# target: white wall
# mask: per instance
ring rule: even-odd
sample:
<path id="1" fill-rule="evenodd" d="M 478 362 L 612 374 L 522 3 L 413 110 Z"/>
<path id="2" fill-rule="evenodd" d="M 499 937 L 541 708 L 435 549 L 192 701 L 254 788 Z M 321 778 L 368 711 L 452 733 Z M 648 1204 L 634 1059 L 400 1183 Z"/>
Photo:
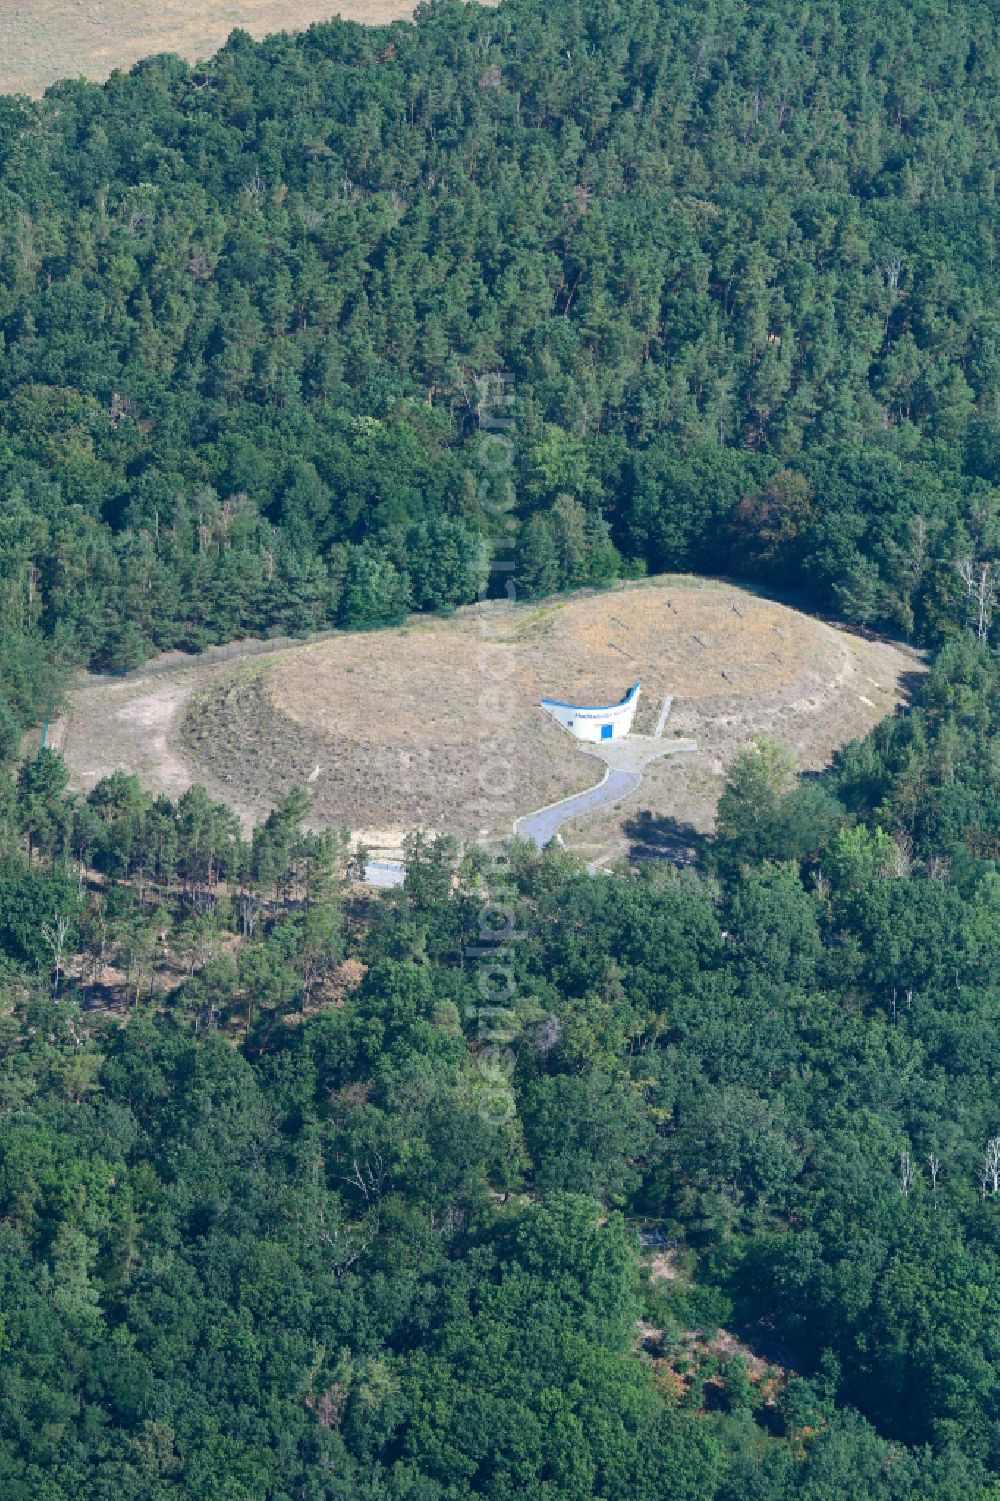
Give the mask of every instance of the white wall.
<path id="1" fill-rule="evenodd" d="M 608 706 L 582 706 L 549 699 L 542 699 L 541 707 L 558 723 L 576 738 L 583 741 L 596 742 L 619 739 L 628 734 L 631 728 L 639 698 L 640 688 L 636 682 L 621 703 Z"/>

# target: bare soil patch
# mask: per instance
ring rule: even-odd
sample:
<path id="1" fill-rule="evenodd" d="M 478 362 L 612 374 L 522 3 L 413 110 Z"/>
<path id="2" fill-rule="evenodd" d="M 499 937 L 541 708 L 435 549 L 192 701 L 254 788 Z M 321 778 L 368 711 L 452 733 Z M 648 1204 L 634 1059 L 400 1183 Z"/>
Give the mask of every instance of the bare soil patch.
<path id="1" fill-rule="evenodd" d="M 648 1263 L 648 1273 L 650 1282 L 655 1283 L 661 1281 L 674 1281 L 678 1279 L 679 1273 L 675 1252 L 669 1249 L 653 1254 Z"/>
<path id="2" fill-rule="evenodd" d="M 177 725 L 193 696 L 206 688 L 216 674 L 226 669 L 195 658 L 190 665 L 175 662 L 179 654 L 172 654 L 167 672 L 160 663 L 116 680 L 84 674 L 70 697 L 66 713 L 51 723 L 47 742 L 65 757 L 74 790 L 88 791 L 99 781 L 119 768 L 134 773 L 150 791 L 176 799 L 196 781 L 203 781 L 218 799 L 228 801 L 249 828 L 263 809 L 246 805 L 230 782 L 221 787 L 213 778 L 193 775 L 191 765 L 177 741 Z"/>
<path id="3" fill-rule="evenodd" d="M 728 765 L 738 748 L 767 733 L 791 748 L 801 769 L 822 767 L 837 747 L 868 730 L 906 698 L 910 680 L 923 667 L 913 653 L 885 643 L 860 639 L 795 610 L 730 585 L 685 577 L 666 577 L 609 590 L 516 605 L 494 603 L 460 610 L 450 619 L 418 617 L 398 629 L 331 636 L 235 661 L 168 661 L 116 682 L 87 679 L 73 697 L 69 718 L 54 728 L 77 786 L 86 787 L 119 764 L 137 772 L 149 786 L 173 795 L 198 780 L 250 819 L 264 815 L 288 788 L 304 784 L 312 795 L 314 822 L 359 831 L 376 850 L 397 848 L 404 830 L 419 827 L 473 837 L 509 832 L 513 818 L 595 783 L 603 769 L 537 707 L 542 695 L 582 702 L 614 702 L 637 677 L 643 685 L 635 732 L 651 734 L 666 693 L 674 697 L 664 736 L 699 743 L 651 765 L 632 800 L 563 830 L 568 845 L 601 862 L 688 829 L 693 837 L 710 829 Z"/>
<path id="4" fill-rule="evenodd" d="M 413 15 L 413 0 L 124 0 L 116 5 L 109 0 L 0 0 L 0 91 L 38 96 L 51 84 L 64 77 L 81 77 L 103 82 L 116 68 L 128 69 L 141 58 L 163 52 L 173 52 L 192 62 L 209 57 L 237 27 L 258 38 L 273 32 L 303 28 L 336 15 L 375 26 Z"/>

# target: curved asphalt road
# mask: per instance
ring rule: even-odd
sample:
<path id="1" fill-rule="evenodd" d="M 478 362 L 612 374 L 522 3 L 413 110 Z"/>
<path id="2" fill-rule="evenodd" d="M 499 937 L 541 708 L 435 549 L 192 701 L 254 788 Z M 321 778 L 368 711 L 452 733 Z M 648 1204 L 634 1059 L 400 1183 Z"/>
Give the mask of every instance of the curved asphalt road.
<path id="1" fill-rule="evenodd" d="M 562 824 L 577 816 L 618 800 L 637 789 L 642 780 L 642 771 L 609 768 L 604 776 L 595 786 L 519 818 L 513 823 L 513 831 L 518 837 L 532 840 L 540 850 L 555 836 Z"/>

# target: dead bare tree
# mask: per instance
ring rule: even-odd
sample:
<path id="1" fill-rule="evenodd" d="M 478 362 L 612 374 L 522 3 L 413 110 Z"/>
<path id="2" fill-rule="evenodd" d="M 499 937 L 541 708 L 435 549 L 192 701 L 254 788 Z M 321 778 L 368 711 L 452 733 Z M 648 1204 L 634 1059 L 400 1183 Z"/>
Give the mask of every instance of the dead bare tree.
<path id="1" fill-rule="evenodd" d="M 890 1000 L 890 1006 L 893 1022 L 898 1019 L 898 996 L 897 987 L 893 985 Z M 905 991 L 905 1003 L 908 1010 L 912 1007 L 913 993 L 913 989 L 908 987 Z"/>
<path id="2" fill-rule="evenodd" d="M 900 1180 L 901 1190 L 904 1195 L 908 1194 L 912 1182 L 914 1169 L 909 1153 L 903 1149 L 899 1155 Z"/>
<path id="3" fill-rule="evenodd" d="M 892 291 L 897 290 L 902 269 L 902 259 L 898 254 L 892 253 L 885 257 L 878 267 L 884 283 Z"/>
<path id="4" fill-rule="evenodd" d="M 52 953 L 53 963 L 53 984 L 52 997 L 54 1001 L 58 994 L 61 976 L 65 970 L 63 964 L 70 925 L 70 919 L 61 913 L 56 913 L 51 923 L 43 923 L 41 930 L 43 939 Z"/>
<path id="5" fill-rule="evenodd" d="M 262 908 L 262 901 L 254 891 L 243 891 L 239 899 L 239 908 L 243 933 L 246 938 L 252 939 Z"/>
<path id="6" fill-rule="evenodd" d="M 913 863 L 913 843 L 912 838 L 906 830 L 899 830 L 893 836 L 893 842 L 895 849 L 892 865 L 891 874 L 898 877 L 907 877 L 911 874 Z"/>
<path id="7" fill-rule="evenodd" d="M 980 1182 L 981 1194 L 985 1198 L 987 1194 L 995 1197 L 1000 1191 L 1000 1136 L 991 1138 L 988 1142 L 980 1172 Z"/>
<path id="8" fill-rule="evenodd" d="M 360 1162 L 356 1157 L 352 1163 L 352 1171 L 344 1180 L 359 1189 L 369 1207 L 375 1207 L 387 1192 L 391 1191 L 391 1173 L 380 1152 L 376 1150 Z"/>
<path id="9" fill-rule="evenodd" d="M 927 1159 L 928 1168 L 931 1176 L 932 1190 L 936 1192 L 941 1169 L 941 1160 L 933 1151 L 928 1154 Z"/>
<path id="10" fill-rule="evenodd" d="M 989 633 L 997 600 L 996 570 L 992 562 L 976 560 L 972 555 L 958 560 L 956 565 L 960 576 L 966 587 L 966 597 L 971 607 L 971 614 L 978 641 L 985 641 Z"/>
<path id="11" fill-rule="evenodd" d="M 312 1213 L 307 1213 L 301 1224 L 303 1234 L 311 1236 L 330 1253 L 333 1264 L 333 1276 L 340 1277 L 363 1255 L 378 1233 L 379 1218 L 376 1210 L 366 1212 L 361 1222 L 352 1224 L 342 1219 L 321 1192 L 311 1202 Z M 319 1161 L 315 1166 L 317 1181 L 322 1165 Z"/>

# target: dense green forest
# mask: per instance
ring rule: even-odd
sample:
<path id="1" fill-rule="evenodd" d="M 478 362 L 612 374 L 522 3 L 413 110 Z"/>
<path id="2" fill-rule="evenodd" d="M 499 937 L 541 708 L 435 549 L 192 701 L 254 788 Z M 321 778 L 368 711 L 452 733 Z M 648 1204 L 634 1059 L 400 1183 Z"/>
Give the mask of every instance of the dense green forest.
<path id="1" fill-rule="evenodd" d="M 995 1080 L 1000 986 L 1000 659 L 994 618 L 1000 478 L 1000 322 L 995 299 L 1000 35 L 988 1 L 507 1 L 494 10 L 434 1 L 410 24 L 372 31 L 337 21 L 257 45 L 241 33 L 200 69 L 161 56 L 99 87 L 67 81 L 38 102 L 0 98 L 0 1493 L 6 1501 L 838 1501 L 1000 1498 L 1000 1121 Z M 247 838 L 235 814 L 195 787 L 172 804 L 121 772 L 79 797 L 51 749 L 17 760 L 23 728 L 43 721 L 73 665 L 125 671 L 158 650 L 266 633 L 371 625 L 472 600 L 489 584 L 489 557 L 509 559 L 521 595 L 672 568 L 725 573 L 789 591 L 808 606 L 930 646 L 936 659 L 914 706 L 804 780 L 767 741 L 740 755 L 695 866 L 651 860 L 594 878 L 555 848 L 502 855 L 412 838 L 403 890 L 365 894 L 345 835 L 307 831 L 308 797 L 294 792 Z"/>
<path id="2" fill-rule="evenodd" d="M 66 81 L 40 101 L 0 100 L 0 553 L 5 621 L 97 666 L 128 668 L 158 648 L 332 624 L 369 624 L 474 598 L 483 578 L 483 538 L 515 543 L 522 592 L 604 580 L 621 570 L 697 569 L 779 581 L 819 607 L 935 643 L 978 616 L 976 582 L 995 558 L 1000 326 L 995 301 L 1000 50 L 994 6 L 981 0 L 882 3 L 694 0 L 580 6 L 567 0 L 506 0 L 493 10 L 436 1 L 410 23 L 372 30 L 337 21 L 257 45 L 240 32 L 201 70 L 164 55 L 98 86 Z M 483 382 L 505 370 L 516 438 L 512 469 L 479 483 Z"/>
<path id="3" fill-rule="evenodd" d="M 760 743 L 738 759 L 698 869 L 655 863 L 595 878 L 558 851 L 515 846 L 505 861 L 414 838 L 405 888 L 382 898 L 358 895 L 341 838 L 304 832 L 305 794 L 292 794 L 246 842 L 233 815 L 195 788 L 172 806 L 120 772 L 77 800 L 53 751 L 23 763 L 3 808 L 0 878 L 0 1489 L 6 1501 L 287 1501 L 448 1501 L 466 1497 L 552 1501 L 727 1501 L 962 1500 L 1000 1495 L 1000 1129 L 995 1092 L 1000 932 L 999 656 L 971 639 L 944 648 L 914 711 L 846 749 L 826 776 L 795 782 L 777 747 Z"/>

